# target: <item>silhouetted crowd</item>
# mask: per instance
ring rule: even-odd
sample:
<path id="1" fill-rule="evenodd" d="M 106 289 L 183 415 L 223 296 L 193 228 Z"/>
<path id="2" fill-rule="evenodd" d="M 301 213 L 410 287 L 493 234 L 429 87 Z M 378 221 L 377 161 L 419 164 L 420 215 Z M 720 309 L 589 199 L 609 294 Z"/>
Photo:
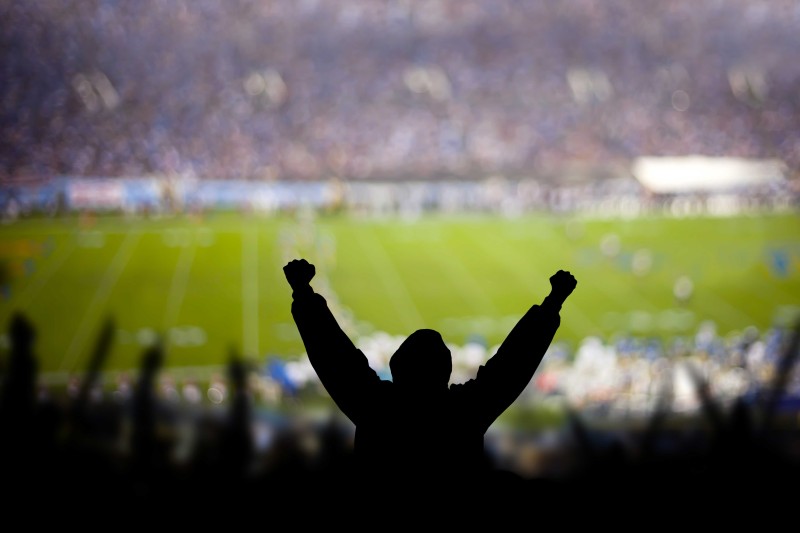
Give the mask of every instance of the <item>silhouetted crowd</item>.
<path id="1" fill-rule="evenodd" d="M 5 487 L 12 487 L 16 497 L 72 504 L 111 505 L 192 505 L 194 510 L 206 503 L 218 507 L 230 504 L 255 512 L 259 505 L 323 501 L 343 503 L 359 494 L 357 487 L 350 487 L 352 462 L 350 425 L 335 416 L 315 422 L 288 419 L 277 426 L 268 446 L 258 446 L 253 422 L 259 417 L 248 389 L 246 365 L 232 352 L 226 379 L 231 393 L 223 408 L 175 409 L 156 392 L 164 351 L 158 342 L 144 350 L 136 381 L 125 401 L 95 401 L 91 391 L 103 378 L 103 365 L 113 344 L 114 324 L 109 319 L 101 329 L 79 388 L 70 396 L 40 394 L 35 326 L 22 314 L 15 314 L 8 326 L 10 349 L 3 360 L 0 412 L 0 461 Z M 560 455 L 561 472 L 528 478 L 498 464 L 496 483 L 475 498 L 523 497 L 560 498 L 566 489 L 618 488 L 620 495 L 649 494 L 652 498 L 672 494 L 723 494 L 760 487 L 753 498 L 778 493 L 800 473 L 800 431 L 796 412 L 785 413 L 776 408 L 798 356 L 798 335 L 795 330 L 771 386 L 757 403 L 742 400 L 726 406 L 711 396 L 709 383 L 698 373 L 694 379 L 703 404 L 700 420 L 686 421 L 670 414 L 668 397 L 645 424 L 607 431 L 589 424 L 579 410 L 570 410 L 565 430 L 571 435 Z M 605 500 L 609 494 L 597 493 L 592 498 Z"/>
<path id="2" fill-rule="evenodd" d="M 164 351 L 159 343 L 144 351 L 136 382 L 125 401 L 97 401 L 92 392 L 102 380 L 102 366 L 110 351 L 114 333 L 114 323 L 107 321 L 96 341 L 91 360 L 77 390 L 70 394 L 41 392 L 35 346 L 36 328 L 24 315 L 15 314 L 8 328 L 11 346 L 3 365 L 0 411 L 0 460 L 4 483 L 21 499 L 35 498 L 41 501 L 84 503 L 99 507 L 103 504 L 157 504 L 162 501 L 177 504 L 212 502 L 216 505 L 291 494 L 299 490 L 309 495 L 322 488 L 319 482 L 335 469 L 343 468 L 348 459 L 348 434 L 332 421 L 312 428 L 290 421 L 275 425 L 280 429 L 272 436 L 268 453 L 258 455 L 253 427 L 254 415 L 246 383 L 246 365 L 232 353 L 228 370 L 230 400 L 221 414 L 208 408 L 190 410 L 173 408 L 156 391 Z"/>
<path id="3" fill-rule="evenodd" d="M 2 83 L 0 89 L 0 177 L 180 175 L 219 179 L 322 179 L 332 175 L 352 179 L 406 175 L 422 177 L 557 167 L 566 161 L 613 162 L 643 155 L 704 155 L 783 159 L 794 170 L 800 165 L 797 88 L 800 72 L 796 56 L 800 15 L 796 2 L 788 0 L 670 1 L 479 2 L 474 0 L 301 2 L 143 0 L 132 4 L 107 0 L 72 0 L 56 2 L 7 1 L 0 5 Z"/>

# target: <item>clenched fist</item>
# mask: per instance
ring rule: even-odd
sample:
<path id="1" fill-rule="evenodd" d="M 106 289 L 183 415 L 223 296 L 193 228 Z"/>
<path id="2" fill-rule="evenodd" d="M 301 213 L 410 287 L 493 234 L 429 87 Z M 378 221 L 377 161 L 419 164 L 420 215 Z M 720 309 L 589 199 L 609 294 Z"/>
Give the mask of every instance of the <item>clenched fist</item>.
<path id="1" fill-rule="evenodd" d="M 315 274 L 315 266 L 304 259 L 295 259 L 286 264 L 283 268 L 286 279 L 293 290 L 300 289 L 308 285 Z"/>
<path id="2" fill-rule="evenodd" d="M 577 285 L 577 281 L 573 275 L 568 271 L 560 270 L 550 277 L 551 293 L 563 302 L 573 291 Z"/>

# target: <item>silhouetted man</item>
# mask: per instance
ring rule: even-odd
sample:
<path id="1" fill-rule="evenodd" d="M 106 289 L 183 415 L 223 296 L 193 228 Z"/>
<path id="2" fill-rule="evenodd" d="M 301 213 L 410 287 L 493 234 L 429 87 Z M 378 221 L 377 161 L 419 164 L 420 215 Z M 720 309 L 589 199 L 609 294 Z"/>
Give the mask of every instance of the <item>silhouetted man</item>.
<path id="1" fill-rule="evenodd" d="M 462 384 L 449 384 L 452 368 L 451 353 L 439 333 L 430 329 L 418 329 L 404 341 L 390 359 L 391 381 L 384 380 L 368 365 L 368 360 L 341 329 L 323 297 L 312 289 L 310 282 L 315 274 L 315 267 L 304 259 L 295 259 L 284 266 L 284 274 L 293 291 L 292 313 L 311 363 L 332 400 L 355 425 L 354 449 L 362 490 L 398 487 L 430 497 L 442 489 L 470 491 L 474 488 L 486 488 L 493 468 L 484 448 L 484 435 L 491 425 L 516 399 L 531 380 L 559 326 L 561 306 L 576 286 L 576 279 L 567 271 L 560 270 L 550 277 L 551 291 L 540 305 L 533 305 L 518 322 L 496 352 L 478 371 L 476 377 Z"/>

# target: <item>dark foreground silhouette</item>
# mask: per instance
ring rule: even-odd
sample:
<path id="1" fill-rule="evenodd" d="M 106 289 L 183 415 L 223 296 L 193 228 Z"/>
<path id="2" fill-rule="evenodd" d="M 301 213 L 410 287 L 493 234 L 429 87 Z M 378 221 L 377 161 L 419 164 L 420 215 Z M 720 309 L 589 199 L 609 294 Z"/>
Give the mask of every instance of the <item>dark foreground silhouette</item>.
<path id="1" fill-rule="evenodd" d="M 570 459 L 558 475 L 529 478 L 492 468 L 491 457 L 480 454 L 481 442 L 469 441 L 460 456 L 467 462 L 463 469 L 446 457 L 440 465 L 429 458 L 447 451 L 429 446 L 430 434 L 442 434 L 434 419 L 416 416 L 429 425 L 424 431 L 414 425 L 414 415 L 401 420 L 409 434 L 386 446 L 390 453 L 370 452 L 365 464 L 382 463 L 374 472 L 361 472 L 355 460 L 349 428 L 337 415 L 316 425 L 289 419 L 275 421 L 269 446 L 258 446 L 254 427 L 264 414 L 255 407 L 246 375 L 250 370 L 234 350 L 230 354 L 227 380 L 230 392 L 228 402 L 214 408 L 178 409 L 156 386 L 165 352 L 159 342 L 143 351 L 140 368 L 129 395 L 97 397 L 94 392 L 102 382 L 102 368 L 111 354 L 114 332 L 113 320 L 102 323 L 79 386 L 64 396 L 41 386 L 36 349 L 37 327 L 19 312 L 7 324 L 10 347 L 0 369 L 0 471 L 4 488 L 4 518 L 10 522 L 15 515 L 38 525 L 112 516 L 114 520 L 161 520 L 165 510 L 181 520 L 220 514 L 228 520 L 242 517 L 299 525 L 316 522 L 351 524 L 358 509 L 378 516 L 378 520 L 416 522 L 438 504 L 447 522 L 494 515 L 526 519 L 591 522 L 599 515 L 587 512 L 587 505 L 617 513 L 646 507 L 679 516 L 699 507 L 718 519 L 739 516 L 738 511 L 757 510 L 775 518 L 794 508 L 782 505 L 800 476 L 800 427 L 797 408 L 786 404 L 788 389 L 796 375 L 800 328 L 787 328 L 783 353 L 770 384 L 727 405 L 712 396 L 710 384 L 695 373 L 695 386 L 703 407 L 700 414 L 676 422 L 668 393 L 647 423 L 600 429 L 576 409 L 570 413 L 569 424 L 562 429 L 562 456 Z M 400 473 L 396 465 L 409 466 L 410 457 L 394 461 L 404 446 L 423 458 Z M 398 420 L 379 430 L 378 435 L 391 435 Z M 469 490 L 445 478 L 449 475 L 468 484 Z M 403 364 L 391 370 L 402 382 Z M 424 332 L 410 337 L 424 336 L 439 341 L 432 332 Z M 405 483 L 423 478 L 433 485 Z M 453 427 L 451 419 L 443 416 L 444 428 Z"/>
<path id="2" fill-rule="evenodd" d="M 488 459 L 484 446 L 484 435 L 497 418 L 513 403 L 529 383 L 546 352 L 560 324 L 560 308 L 576 286 L 576 280 L 569 272 L 560 270 L 550 277 L 551 291 L 542 303 L 530 307 L 501 344 L 495 355 L 482 365 L 474 378 L 464 383 L 451 384 L 452 359 L 450 351 L 439 332 L 429 329 L 419 329 L 408 336 L 390 359 L 391 380 L 382 379 L 338 324 L 324 297 L 313 290 L 310 283 L 315 274 L 315 266 L 304 259 L 295 259 L 283 268 L 293 292 L 292 313 L 311 363 L 334 402 L 355 425 L 354 447 L 356 466 L 353 473 L 356 488 L 369 496 L 394 491 L 409 497 L 418 505 L 438 502 L 442 493 L 487 497 L 506 487 L 516 475 L 495 469 Z"/>

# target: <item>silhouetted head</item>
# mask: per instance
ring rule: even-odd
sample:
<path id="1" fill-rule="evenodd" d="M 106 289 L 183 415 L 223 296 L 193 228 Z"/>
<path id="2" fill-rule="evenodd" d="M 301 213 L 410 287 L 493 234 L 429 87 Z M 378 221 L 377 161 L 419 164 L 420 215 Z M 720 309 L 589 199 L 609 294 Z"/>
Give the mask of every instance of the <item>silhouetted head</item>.
<path id="1" fill-rule="evenodd" d="M 452 369 L 451 353 L 438 332 L 430 329 L 420 329 L 411 334 L 400 346 L 390 359 L 390 368 L 393 382 L 398 385 L 416 390 L 429 390 L 444 389 L 448 387 Z"/>

